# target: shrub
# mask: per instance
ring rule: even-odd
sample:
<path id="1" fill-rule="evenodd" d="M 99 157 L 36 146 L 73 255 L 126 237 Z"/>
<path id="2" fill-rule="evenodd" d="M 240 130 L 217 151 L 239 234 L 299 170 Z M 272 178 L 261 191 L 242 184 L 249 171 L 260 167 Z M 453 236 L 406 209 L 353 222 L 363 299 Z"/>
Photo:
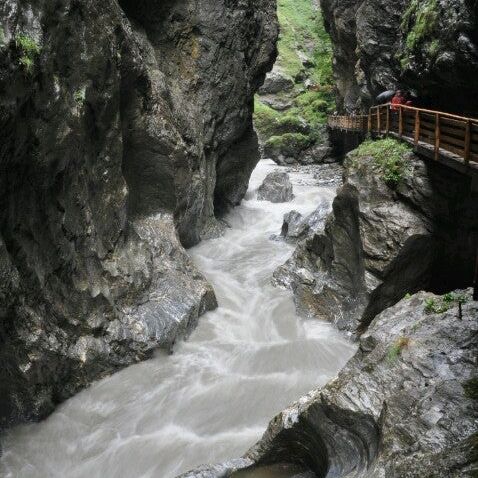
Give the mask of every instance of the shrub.
<path id="1" fill-rule="evenodd" d="M 380 170 L 383 179 L 390 187 L 396 187 L 406 176 L 408 172 L 406 156 L 412 149 L 406 144 L 390 138 L 379 140 L 368 140 L 362 143 L 356 150 L 351 153 L 351 157 L 358 158 L 373 157 L 374 166 Z"/>
<path id="2" fill-rule="evenodd" d="M 458 305 L 466 303 L 468 300 L 467 296 L 463 294 L 446 293 L 438 301 L 432 298 L 425 299 L 425 312 L 429 314 L 432 313 L 443 313 L 447 311 L 456 304 Z"/>

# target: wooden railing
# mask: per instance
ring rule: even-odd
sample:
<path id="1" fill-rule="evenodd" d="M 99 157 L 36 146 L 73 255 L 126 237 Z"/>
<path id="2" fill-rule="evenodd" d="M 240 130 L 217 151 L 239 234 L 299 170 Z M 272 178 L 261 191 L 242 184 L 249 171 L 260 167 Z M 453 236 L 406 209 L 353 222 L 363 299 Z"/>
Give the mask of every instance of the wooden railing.
<path id="1" fill-rule="evenodd" d="M 367 132 L 368 128 L 368 115 L 340 116 L 335 115 L 333 116 L 329 116 L 328 121 L 328 127 L 335 129 L 339 129 L 349 131 L 360 131 Z"/>
<path id="2" fill-rule="evenodd" d="M 478 162 L 478 120 L 474 119 L 431 110 L 416 108 L 411 106 L 386 104 L 370 108 L 368 120 L 368 132 L 383 134 L 393 133 L 399 137 L 409 138 L 417 147 L 421 142 L 431 146 L 434 152 L 435 159 L 439 158 L 440 153 L 445 151 L 462 159 L 467 165 L 471 162 Z"/>

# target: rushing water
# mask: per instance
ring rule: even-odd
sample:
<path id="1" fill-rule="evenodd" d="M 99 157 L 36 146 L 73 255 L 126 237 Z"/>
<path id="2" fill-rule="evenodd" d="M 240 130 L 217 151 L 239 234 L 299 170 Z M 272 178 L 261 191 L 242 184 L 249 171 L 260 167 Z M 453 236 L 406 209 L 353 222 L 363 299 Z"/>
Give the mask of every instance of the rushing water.
<path id="1" fill-rule="evenodd" d="M 172 357 L 160 354 L 154 359 L 128 368 L 95 384 L 66 402 L 43 423 L 16 427 L 3 441 L 4 452 L 0 462 L 0 477 L 127 478 L 146 477 L 169 478 L 203 463 L 217 462 L 240 456 L 258 439 L 273 416 L 303 394 L 334 377 L 356 349 L 328 324 L 317 320 L 303 321 L 295 315 L 291 293 L 270 286 L 271 273 L 291 255 L 292 247 L 283 242 L 270 240 L 270 236 L 280 231 L 283 214 L 293 209 L 303 213 L 311 213 L 318 203 L 326 201 L 330 204 L 335 192 L 332 186 L 318 187 L 312 176 L 298 172 L 291 175 L 296 197 L 292 203 L 274 204 L 255 200 L 255 191 L 267 173 L 276 168 L 272 162 L 262 161 L 254 172 L 246 200 L 227 217 L 231 227 L 223 237 L 205 242 L 190 251 L 193 259 L 215 287 L 220 307 L 203 317 L 188 341 L 178 344 Z"/>

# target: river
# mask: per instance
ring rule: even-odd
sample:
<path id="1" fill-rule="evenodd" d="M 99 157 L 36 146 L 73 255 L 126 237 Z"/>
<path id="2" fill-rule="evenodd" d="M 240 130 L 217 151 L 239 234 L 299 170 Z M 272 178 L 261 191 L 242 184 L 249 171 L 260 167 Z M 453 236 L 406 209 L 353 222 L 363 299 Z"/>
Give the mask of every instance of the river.
<path id="1" fill-rule="evenodd" d="M 308 215 L 320 202 L 330 205 L 335 193 L 335 185 L 326 183 L 320 185 L 309 172 L 291 172 L 295 198 L 291 203 L 275 204 L 256 200 L 256 190 L 268 172 L 278 168 L 270 161 L 261 161 L 252 176 L 248 193 L 243 203 L 228 215 L 227 221 L 231 227 L 223 237 L 206 241 L 189 251 L 194 261 L 214 286 L 220 307 L 202 317 L 197 328 L 187 341 L 178 343 L 172 356 L 160 352 L 151 360 L 130 367 L 94 384 L 59 407 L 49 418 L 38 424 L 24 425 L 11 430 L 2 441 L 3 453 L 0 462 L 0 476 L 15 478 L 148 478 L 171 478 L 200 464 L 223 461 L 240 456 L 262 435 L 269 421 L 275 414 L 305 393 L 334 377 L 357 348 L 330 325 L 322 321 L 300 319 L 295 312 L 291 293 L 270 285 L 271 273 L 291 255 L 294 247 L 282 241 L 271 240 L 270 235 L 280 233 L 283 215 L 292 209 Z"/>

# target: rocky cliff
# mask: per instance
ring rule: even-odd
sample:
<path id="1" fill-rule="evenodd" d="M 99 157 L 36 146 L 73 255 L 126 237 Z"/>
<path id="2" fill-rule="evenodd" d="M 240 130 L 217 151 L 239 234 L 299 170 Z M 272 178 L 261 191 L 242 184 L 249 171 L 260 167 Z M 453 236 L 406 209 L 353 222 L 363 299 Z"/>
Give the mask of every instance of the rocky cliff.
<path id="1" fill-rule="evenodd" d="M 331 33 L 334 47 L 334 70 L 337 82 L 339 110 L 355 111 L 366 110 L 378 93 L 399 86 L 413 90 L 418 94 L 418 103 L 447 111 L 474 114 L 478 112 L 478 86 L 474 79 L 478 73 L 478 8 L 475 0 L 321 0 L 327 30 Z"/>
<path id="2" fill-rule="evenodd" d="M 384 140 L 376 142 L 367 142 L 346 157 L 344 183 L 333 203 L 333 211 L 322 230 L 311 230 L 305 239 L 300 241 L 291 259 L 274 273 L 275 282 L 294 291 L 297 306 L 304 315 L 332 320 L 341 329 L 356 334 L 362 332 L 376 315 L 397 302 L 408 293 L 426 290 L 443 293 L 456 288 L 470 286 L 473 281 L 474 258 L 477 250 L 478 212 L 478 196 L 470 178 L 431 162 L 424 162 L 395 140 Z"/>
<path id="3" fill-rule="evenodd" d="M 149 357 L 156 346 L 170 348 L 176 338 L 194 326 L 200 314 L 216 305 L 213 291 L 182 249 L 221 230 L 216 215 L 241 201 L 252 169 L 258 160 L 257 139 L 252 127 L 253 96 L 274 60 L 277 31 L 274 0 L 207 1 L 203 0 L 172 1 L 8 0 L 0 4 L 0 332 L 0 427 L 19 421 L 44 417 L 60 402 L 94 379 L 135 361 Z"/>

